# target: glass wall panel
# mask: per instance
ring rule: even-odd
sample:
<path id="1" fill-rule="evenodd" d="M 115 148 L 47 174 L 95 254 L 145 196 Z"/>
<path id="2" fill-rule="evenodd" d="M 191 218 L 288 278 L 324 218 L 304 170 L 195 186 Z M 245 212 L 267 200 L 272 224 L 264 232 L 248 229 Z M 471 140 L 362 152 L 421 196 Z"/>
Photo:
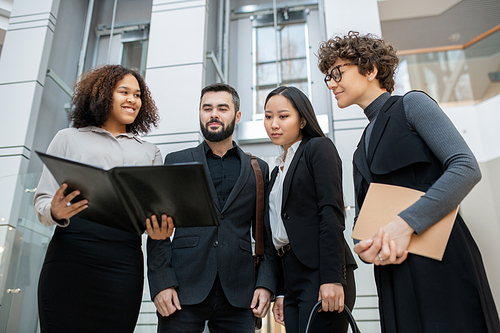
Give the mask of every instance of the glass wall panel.
<path id="1" fill-rule="evenodd" d="M 302 59 L 284 60 L 282 62 L 282 82 L 307 81 L 307 64 L 306 57 Z"/>
<path id="2" fill-rule="evenodd" d="M 464 48 L 444 51 L 401 55 L 399 68 L 396 77 L 395 93 L 401 94 L 413 89 L 422 90 L 428 93 L 442 105 L 474 104 L 479 103 L 496 95 L 500 94 L 500 30 Z"/>
<path id="3" fill-rule="evenodd" d="M 258 86 L 268 85 L 272 84 L 276 87 L 277 83 L 277 79 L 278 77 L 276 63 L 273 62 L 269 63 L 259 64 L 257 67 L 257 82 Z"/>
<path id="4" fill-rule="evenodd" d="M 256 49 L 257 58 L 257 62 L 260 63 L 265 62 L 276 61 L 276 35 L 274 27 L 264 27 L 257 29 L 256 33 L 257 51 Z"/>
<path id="5" fill-rule="evenodd" d="M 254 35 L 256 40 L 254 44 L 256 49 L 254 51 L 256 55 L 255 74 L 255 106 L 257 114 L 264 112 L 263 104 L 268 93 L 280 85 L 290 85 L 299 86 L 309 96 L 308 85 L 307 52 L 306 23 L 302 23 L 286 24 L 282 21 L 278 26 L 277 30 L 272 26 L 257 27 Z"/>
<path id="6" fill-rule="evenodd" d="M 136 41 L 123 43 L 123 47 L 122 58 L 121 64 L 125 67 L 133 70 L 140 73 L 143 77 L 145 74 L 145 63 L 147 48 L 147 41 L 141 41 Z"/>
<path id="7" fill-rule="evenodd" d="M 284 26 L 280 33 L 281 39 L 281 50 L 283 59 L 289 59 L 293 58 L 306 57 L 305 24 L 296 24 L 294 25 L 290 25 Z"/>

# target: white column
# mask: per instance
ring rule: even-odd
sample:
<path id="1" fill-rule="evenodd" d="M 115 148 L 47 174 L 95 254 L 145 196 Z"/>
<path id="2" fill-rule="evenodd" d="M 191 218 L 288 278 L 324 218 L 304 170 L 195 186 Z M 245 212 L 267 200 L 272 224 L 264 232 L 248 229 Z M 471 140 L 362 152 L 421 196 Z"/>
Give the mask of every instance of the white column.
<path id="1" fill-rule="evenodd" d="M 6 246 L 6 236 L 8 228 L 16 228 L 20 212 L 22 197 L 24 193 L 24 179 L 32 152 L 34 130 L 36 125 L 53 37 L 60 0 L 16 0 L 14 2 L 0 60 L 0 96 L 2 96 L 2 106 L 0 110 L 0 247 L 0 290 L 4 290 L 3 286 L 6 270 L 8 266 L 10 251 L 2 249 Z"/>
<path id="2" fill-rule="evenodd" d="M 354 212 L 354 189 L 352 177 L 352 155 L 362 134 L 362 130 L 366 126 L 367 121 L 361 108 L 354 106 L 343 109 L 338 107 L 334 98 L 332 102 L 333 111 L 334 137 L 335 143 L 343 162 L 343 179 L 345 204 L 353 209 L 347 210 L 345 236 L 351 247 L 353 243 L 350 238 L 353 225 Z M 377 0 L 354 0 L 350 1 L 334 0 L 323 0 L 324 7 L 327 39 L 339 35 L 344 36 L 350 31 L 357 31 L 363 34 L 370 33 L 381 37 L 381 28 Z M 367 265 L 358 260 L 359 268 L 355 271 L 357 296 L 354 314 L 355 318 L 362 321 L 358 322 L 361 330 L 368 333 L 380 331 L 378 309 L 378 301 L 374 278 L 372 265 Z"/>
<path id="3" fill-rule="evenodd" d="M 188 0 L 184 1 L 170 0 L 154 0 L 153 3 L 148 54 L 146 74 L 146 81 L 160 110 L 161 120 L 159 128 L 149 135 L 146 139 L 157 144 L 165 155 L 169 152 L 195 146 L 200 142 L 199 117 L 198 113 L 200 92 L 204 84 L 206 41 L 206 27 L 208 7 L 208 0 Z"/>

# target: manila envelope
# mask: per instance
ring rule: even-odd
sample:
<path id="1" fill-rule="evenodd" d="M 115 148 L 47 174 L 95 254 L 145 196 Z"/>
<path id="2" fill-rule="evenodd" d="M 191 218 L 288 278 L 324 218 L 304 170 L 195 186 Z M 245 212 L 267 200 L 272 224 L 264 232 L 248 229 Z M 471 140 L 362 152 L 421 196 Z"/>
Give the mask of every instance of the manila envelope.
<path id="1" fill-rule="evenodd" d="M 395 219 L 398 214 L 413 204 L 425 193 L 416 190 L 398 186 L 374 183 L 371 183 L 361 209 L 351 237 L 355 239 L 362 240 L 370 238 L 381 228 Z M 419 235 L 413 233 L 408 249 L 409 252 L 441 261 L 455 220 L 458 212 L 458 207 L 440 221 L 435 224 Z"/>

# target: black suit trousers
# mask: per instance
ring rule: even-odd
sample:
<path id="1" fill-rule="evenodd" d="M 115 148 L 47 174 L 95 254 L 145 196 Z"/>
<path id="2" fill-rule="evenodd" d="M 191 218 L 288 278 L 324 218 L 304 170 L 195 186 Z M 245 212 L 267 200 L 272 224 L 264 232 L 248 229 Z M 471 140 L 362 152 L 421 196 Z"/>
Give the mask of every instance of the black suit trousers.
<path id="1" fill-rule="evenodd" d="M 281 262 L 283 269 L 285 286 L 284 313 L 285 326 L 287 333 L 304 333 L 311 310 L 317 302 L 319 293 L 320 283 L 320 274 L 319 270 L 308 268 L 299 261 L 292 249 L 283 256 Z M 336 312 L 325 312 L 321 311 L 315 318 L 310 330 L 310 333 L 347 332 L 348 323 L 345 318 L 344 314 Z M 349 265 L 346 268 L 346 273 L 347 287 L 344 286 L 344 302 L 351 310 L 354 305 L 356 293 L 353 266 Z"/>
<path id="2" fill-rule="evenodd" d="M 213 286 L 209 294 L 204 301 L 198 304 L 190 305 L 182 305 L 182 309 L 176 311 L 168 317 L 162 317 L 157 311 L 158 321 L 158 333 L 201 333 L 204 329 L 207 320 L 210 332 L 217 333 L 251 333 L 255 332 L 253 311 L 249 308 L 239 308 L 231 305 L 225 295 L 218 274 Z"/>

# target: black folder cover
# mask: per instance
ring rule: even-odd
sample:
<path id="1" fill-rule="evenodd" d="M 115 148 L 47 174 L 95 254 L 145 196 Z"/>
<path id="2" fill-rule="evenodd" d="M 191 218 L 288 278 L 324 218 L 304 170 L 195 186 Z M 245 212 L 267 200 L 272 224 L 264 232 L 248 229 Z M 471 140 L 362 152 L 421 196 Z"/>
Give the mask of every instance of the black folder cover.
<path id="1" fill-rule="evenodd" d="M 164 213 L 172 216 L 175 228 L 219 225 L 204 169 L 202 163 L 185 163 L 166 166 L 131 166 L 117 167 L 107 170 L 78 162 L 42 153 L 37 151 L 38 155 L 60 185 L 65 183 L 69 184 L 65 194 L 78 190 L 82 193 L 72 201 L 76 202 L 83 199 L 89 199 L 89 207 L 77 214 L 79 217 L 112 227 L 141 235 L 146 228 L 145 219 L 155 213 L 158 217 Z"/>

